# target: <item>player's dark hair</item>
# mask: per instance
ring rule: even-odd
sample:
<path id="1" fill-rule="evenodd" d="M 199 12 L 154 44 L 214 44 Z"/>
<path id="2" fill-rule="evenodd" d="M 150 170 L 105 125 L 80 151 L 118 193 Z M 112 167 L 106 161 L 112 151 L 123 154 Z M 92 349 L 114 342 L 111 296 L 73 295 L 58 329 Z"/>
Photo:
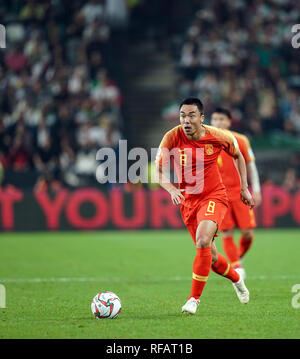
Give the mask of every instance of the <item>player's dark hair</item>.
<path id="1" fill-rule="evenodd" d="M 193 105 L 197 106 L 198 110 L 199 110 L 200 114 L 203 114 L 204 107 L 202 102 L 197 98 L 186 98 L 186 99 L 182 101 L 179 107 L 179 111 L 183 105 Z"/>
<path id="2" fill-rule="evenodd" d="M 227 109 L 220 107 L 216 108 L 213 112 L 223 114 L 227 116 L 230 120 L 232 119 L 231 112 Z"/>

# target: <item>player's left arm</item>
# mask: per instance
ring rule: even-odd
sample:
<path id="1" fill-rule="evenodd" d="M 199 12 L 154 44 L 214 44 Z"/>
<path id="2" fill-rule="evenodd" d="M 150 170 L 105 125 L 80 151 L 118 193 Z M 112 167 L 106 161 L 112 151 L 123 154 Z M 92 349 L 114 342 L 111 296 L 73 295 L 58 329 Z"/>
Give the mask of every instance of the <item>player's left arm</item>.
<path id="1" fill-rule="evenodd" d="M 222 147 L 226 152 L 237 160 L 237 168 L 240 176 L 241 184 L 241 199 L 245 204 L 250 206 L 250 208 L 254 208 L 254 201 L 248 189 L 247 174 L 247 170 L 246 163 L 244 157 L 241 152 L 237 141 L 235 137 L 228 131 L 223 131 Z"/>
<path id="2" fill-rule="evenodd" d="M 243 156 L 239 149 L 238 149 L 233 157 L 237 160 L 237 167 L 240 175 L 241 183 L 241 199 L 245 204 L 250 206 L 250 208 L 254 208 L 254 201 L 248 189 L 247 174 L 247 169 L 244 157 Z"/>
<path id="3" fill-rule="evenodd" d="M 260 205 L 262 200 L 260 183 L 259 176 L 256 165 L 255 160 L 250 162 L 247 165 L 247 169 L 250 179 L 252 189 L 253 193 L 253 197 L 255 202 L 255 205 L 258 206 Z"/>
<path id="4" fill-rule="evenodd" d="M 256 165 L 254 153 L 253 152 L 249 141 L 246 137 L 245 140 L 246 147 L 245 149 L 246 155 L 245 160 L 247 157 L 247 169 L 251 184 L 253 194 L 254 202 L 255 200 L 255 205 L 259 206 L 261 203 L 261 198 L 262 200 L 261 194 L 261 190 L 259 176 Z"/>
<path id="5" fill-rule="evenodd" d="M 261 204 L 261 191 L 259 177 L 255 161 L 255 157 L 253 152 L 248 138 L 244 135 L 240 136 L 237 140 L 238 140 L 240 150 L 245 160 L 249 179 L 251 184 L 252 190 L 252 195 L 254 199 L 255 205 L 258 205 L 257 206 Z"/>

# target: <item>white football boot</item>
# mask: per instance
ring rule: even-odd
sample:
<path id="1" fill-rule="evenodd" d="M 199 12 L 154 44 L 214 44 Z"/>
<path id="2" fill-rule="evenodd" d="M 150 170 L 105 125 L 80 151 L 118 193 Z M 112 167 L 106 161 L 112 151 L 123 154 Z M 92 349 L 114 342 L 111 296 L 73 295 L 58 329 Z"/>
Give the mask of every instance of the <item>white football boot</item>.
<path id="1" fill-rule="evenodd" d="M 195 299 L 194 297 L 191 297 L 182 308 L 182 312 L 187 314 L 191 315 L 195 314 L 200 301 L 199 299 Z"/>
<path id="2" fill-rule="evenodd" d="M 246 278 L 246 273 L 244 268 L 240 267 L 239 268 L 235 268 L 235 269 L 239 274 L 240 276 L 243 280 L 244 282 Z"/>
<path id="3" fill-rule="evenodd" d="M 245 304 L 249 302 L 249 299 L 250 295 L 248 289 L 247 289 L 243 280 L 241 276 L 238 282 L 232 283 L 235 291 L 240 301 L 240 302 Z"/>

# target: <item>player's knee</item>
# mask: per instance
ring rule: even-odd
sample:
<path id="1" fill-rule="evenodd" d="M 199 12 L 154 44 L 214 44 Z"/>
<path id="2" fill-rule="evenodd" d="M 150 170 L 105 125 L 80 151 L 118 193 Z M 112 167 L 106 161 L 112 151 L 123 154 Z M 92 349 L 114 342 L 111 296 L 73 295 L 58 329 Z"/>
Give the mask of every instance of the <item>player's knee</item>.
<path id="1" fill-rule="evenodd" d="M 233 236 L 233 230 L 232 229 L 228 230 L 222 231 L 222 238 L 232 238 Z"/>
<path id="2" fill-rule="evenodd" d="M 218 259 L 218 254 L 212 251 L 212 265 L 214 265 L 214 264 Z"/>
<path id="3" fill-rule="evenodd" d="M 208 235 L 202 234 L 201 234 L 197 236 L 196 240 L 196 244 L 197 248 L 203 248 L 208 247 L 211 243 L 211 239 Z"/>
<path id="4" fill-rule="evenodd" d="M 254 235 L 254 231 L 251 229 L 247 229 L 243 231 L 242 234 L 243 238 L 247 240 L 252 240 Z"/>

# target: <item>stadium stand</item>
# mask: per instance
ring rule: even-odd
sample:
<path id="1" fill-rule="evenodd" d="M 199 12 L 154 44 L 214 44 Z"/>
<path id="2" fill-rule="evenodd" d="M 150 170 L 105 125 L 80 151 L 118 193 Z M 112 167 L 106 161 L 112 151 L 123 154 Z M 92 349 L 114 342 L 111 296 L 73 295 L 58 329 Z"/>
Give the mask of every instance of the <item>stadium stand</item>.
<path id="1" fill-rule="evenodd" d="M 200 97 L 204 101 L 207 119 L 215 106 L 219 105 L 233 109 L 233 129 L 248 134 L 258 157 L 258 167 L 271 169 L 262 172 L 262 181 L 274 180 L 290 186 L 295 172 L 295 187 L 299 187 L 300 82 L 299 51 L 291 46 L 291 26 L 299 22 L 300 4 L 295 0 L 225 0 L 215 1 L 203 0 L 171 1 L 119 0 L 59 1 L 13 0 L 0 4 L 0 22 L 6 24 L 8 48 L 0 52 L 0 159 L 3 186 L 9 182 L 21 187 L 36 188 L 58 187 L 62 184 L 72 186 L 92 185 L 95 180 L 95 153 L 100 146 L 115 146 L 121 137 L 132 138 L 132 146 L 144 145 L 148 148 L 157 146 L 161 133 L 177 121 L 177 104 L 183 98 L 191 95 Z"/>
<path id="2" fill-rule="evenodd" d="M 113 52 L 113 37 L 120 27 L 125 26 L 127 19 L 126 10 L 121 16 L 110 1 L 107 5 L 103 0 L 77 1 L 39 1 L 29 0 L 24 2 L 18 1 L 5 2 L 0 4 L 2 22 L 6 24 L 8 48 L 0 52 L 0 160 L 5 173 L 4 180 L 19 185 L 45 189 L 49 186 L 59 186 L 63 183 L 75 186 L 90 183 L 95 173 L 95 154 L 97 149 L 102 146 L 114 147 L 122 133 L 122 95 L 118 83 L 113 80 L 115 72 L 114 64 L 111 60 Z"/>
<path id="3" fill-rule="evenodd" d="M 300 138 L 300 77 L 299 50 L 292 47 L 291 40 L 294 35 L 291 31 L 293 24 L 300 23 L 300 3 L 293 0 L 244 1 L 236 0 L 206 1 L 192 1 L 193 10 L 185 30 L 173 37 L 173 56 L 177 66 L 177 99 L 174 104 L 170 103 L 163 111 L 164 118 L 171 123 L 177 120 L 177 104 L 183 97 L 194 96 L 203 99 L 207 120 L 214 109 L 220 105 L 231 110 L 233 117 L 232 128 L 250 136 L 253 146 L 257 151 L 263 181 L 272 179 L 278 182 L 289 182 L 288 178 L 295 172 L 295 186 L 299 189 L 300 181 L 299 165 L 294 164 L 299 162 Z"/>

